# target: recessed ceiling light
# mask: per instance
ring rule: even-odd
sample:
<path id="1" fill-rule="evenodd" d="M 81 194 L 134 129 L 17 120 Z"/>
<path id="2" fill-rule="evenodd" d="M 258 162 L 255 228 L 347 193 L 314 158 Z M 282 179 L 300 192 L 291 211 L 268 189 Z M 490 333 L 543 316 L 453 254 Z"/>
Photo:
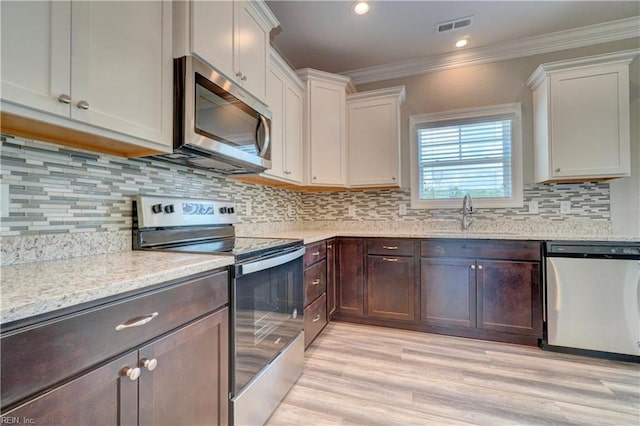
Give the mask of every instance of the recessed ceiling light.
<path id="1" fill-rule="evenodd" d="M 369 12 L 370 8 L 367 2 L 362 0 L 355 3 L 354 3 L 352 8 L 353 12 L 359 15 L 363 15 Z"/>
<path id="2" fill-rule="evenodd" d="M 468 44 L 468 40 L 466 39 L 459 39 L 455 44 L 456 47 L 460 48 L 466 46 Z"/>

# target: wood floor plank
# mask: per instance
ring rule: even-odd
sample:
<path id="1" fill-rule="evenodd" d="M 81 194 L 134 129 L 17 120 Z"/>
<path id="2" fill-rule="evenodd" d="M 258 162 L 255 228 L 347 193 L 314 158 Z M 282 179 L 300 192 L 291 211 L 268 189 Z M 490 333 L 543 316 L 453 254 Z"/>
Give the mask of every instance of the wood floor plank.
<path id="1" fill-rule="evenodd" d="M 577 424 L 640 425 L 640 365 L 589 358 L 543 351 L 538 348 L 346 323 L 330 323 L 306 353 L 305 372 L 267 422 L 268 426 L 291 425 L 420 425 L 463 424 L 492 425 L 546 425 Z"/>

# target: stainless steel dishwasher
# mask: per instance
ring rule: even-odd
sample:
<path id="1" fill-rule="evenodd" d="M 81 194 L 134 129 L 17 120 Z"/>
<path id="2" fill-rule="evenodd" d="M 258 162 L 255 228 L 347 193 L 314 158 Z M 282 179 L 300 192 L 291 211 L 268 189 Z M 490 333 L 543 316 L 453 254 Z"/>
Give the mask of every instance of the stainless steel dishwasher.
<path id="1" fill-rule="evenodd" d="M 640 243 L 588 242 L 546 242 L 546 251 L 547 346 L 552 349 L 576 348 L 582 350 L 604 352 L 604 356 L 618 354 L 635 357 L 640 356 Z"/>

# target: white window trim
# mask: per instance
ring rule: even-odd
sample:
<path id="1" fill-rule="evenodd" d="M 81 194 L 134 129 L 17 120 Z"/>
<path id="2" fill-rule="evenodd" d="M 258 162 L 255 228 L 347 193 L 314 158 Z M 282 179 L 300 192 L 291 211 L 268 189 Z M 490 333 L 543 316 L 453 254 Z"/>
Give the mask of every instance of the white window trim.
<path id="1" fill-rule="evenodd" d="M 461 208 L 463 199 L 457 200 L 450 199 L 442 200 L 420 200 L 419 195 L 419 161 L 417 128 L 426 124 L 445 121 L 487 117 L 502 114 L 510 114 L 514 115 L 512 126 L 512 154 L 511 161 L 512 185 L 512 198 L 478 198 L 473 201 L 475 208 L 523 207 L 523 175 L 522 152 L 522 116 L 520 103 L 513 103 L 484 107 L 472 108 L 410 116 L 411 182 L 411 209 L 428 209 Z"/>

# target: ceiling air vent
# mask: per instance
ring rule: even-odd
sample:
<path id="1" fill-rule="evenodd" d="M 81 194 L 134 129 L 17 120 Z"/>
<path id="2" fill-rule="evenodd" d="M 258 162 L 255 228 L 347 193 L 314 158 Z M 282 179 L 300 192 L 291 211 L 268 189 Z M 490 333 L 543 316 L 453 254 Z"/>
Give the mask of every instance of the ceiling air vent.
<path id="1" fill-rule="evenodd" d="M 467 16 L 469 17 L 459 18 L 454 20 L 443 22 L 436 24 L 436 33 L 438 34 L 451 31 L 457 30 L 468 27 L 472 24 L 473 16 Z"/>

